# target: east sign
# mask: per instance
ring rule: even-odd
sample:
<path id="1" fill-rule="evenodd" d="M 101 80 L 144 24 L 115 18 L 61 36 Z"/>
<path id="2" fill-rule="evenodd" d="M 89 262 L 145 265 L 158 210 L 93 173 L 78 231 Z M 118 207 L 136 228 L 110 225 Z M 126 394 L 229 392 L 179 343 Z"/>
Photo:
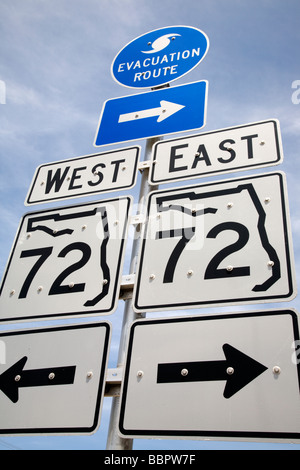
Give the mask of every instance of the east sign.
<path id="1" fill-rule="evenodd" d="M 243 125 L 191 136 L 157 142 L 153 147 L 151 172 L 149 174 L 149 183 L 154 185 L 169 182 L 202 177 L 214 174 L 220 174 L 269 166 L 281 163 L 283 159 L 283 154 L 279 122 L 275 119 Z"/>
<path id="2" fill-rule="evenodd" d="M 169 83 L 183 76 L 197 66 L 205 56 L 209 47 L 209 40 L 205 33 L 196 28 L 185 26 L 171 26 L 151 31 L 136 38 L 125 46 L 117 55 L 114 60 L 111 67 L 111 72 L 114 79 L 121 85 L 131 88 L 149 88 L 155 87 Z"/>

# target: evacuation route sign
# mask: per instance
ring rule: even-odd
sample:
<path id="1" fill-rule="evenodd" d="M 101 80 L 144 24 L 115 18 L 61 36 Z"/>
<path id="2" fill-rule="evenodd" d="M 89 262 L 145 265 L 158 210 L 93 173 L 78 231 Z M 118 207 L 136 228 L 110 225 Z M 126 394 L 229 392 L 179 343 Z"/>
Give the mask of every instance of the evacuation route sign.
<path id="1" fill-rule="evenodd" d="M 119 428 L 124 437 L 152 437 L 225 440 L 242 440 L 299 442 L 300 437 L 299 352 L 299 337 L 298 314 L 292 310 L 261 311 L 205 316 L 141 320 L 132 324 L 128 345 L 128 350 L 121 396 L 121 405 Z"/>
<path id="2" fill-rule="evenodd" d="M 204 59 L 209 47 L 209 40 L 205 33 L 196 28 L 185 26 L 171 26 L 151 31 L 136 38 L 125 46 L 117 55 L 112 63 L 111 72 L 114 79 L 121 85 L 132 88 L 153 88 L 173 81 L 183 76 L 197 66 Z"/>
<path id="3" fill-rule="evenodd" d="M 0 407 L 1 411 L 0 426 L 0 434 L 32 433 L 37 434 L 54 434 L 92 433 L 98 428 L 104 393 L 106 370 L 110 339 L 110 324 L 106 322 L 94 323 L 21 330 L 12 330 L 0 333 Z"/>

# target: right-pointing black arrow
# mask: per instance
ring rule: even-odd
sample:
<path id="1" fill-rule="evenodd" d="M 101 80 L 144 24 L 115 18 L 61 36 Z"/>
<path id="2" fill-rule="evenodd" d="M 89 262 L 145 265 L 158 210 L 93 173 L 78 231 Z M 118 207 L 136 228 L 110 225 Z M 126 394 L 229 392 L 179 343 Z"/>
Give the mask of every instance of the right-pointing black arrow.
<path id="1" fill-rule="evenodd" d="M 230 398 L 236 393 L 261 374 L 268 368 L 228 344 L 223 344 L 223 351 L 227 360 L 192 362 L 168 363 L 158 364 L 157 377 L 157 383 L 193 382 L 204 381 L 215 381 L 226 380 L 226 383 L 223 395 L 226 398 Z"/>

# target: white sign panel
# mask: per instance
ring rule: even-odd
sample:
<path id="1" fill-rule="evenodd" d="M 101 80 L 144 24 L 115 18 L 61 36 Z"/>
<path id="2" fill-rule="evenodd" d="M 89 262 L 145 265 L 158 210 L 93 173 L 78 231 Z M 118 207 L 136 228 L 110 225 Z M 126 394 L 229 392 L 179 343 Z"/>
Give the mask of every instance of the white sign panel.
<path id="1" fill-rule="evenodd" d="M 39 319 L 47 316 L 109 314 L 115 310 L 118 299 L 119 282 L 121 274 L 131 197 L 125 197 L 29 213 L 23 216 L 4 275 L 0 291 L 0 321 Z"/>
<path id="2" fill-rule="evenodd" d="M 105 385 L 106 368 L 110 338 L 110 323 L 95 323 L 13 331 L 0 333 L 0 341 L 5 351 L 5 361 L 0 361 L 0 407 L 1 411 L 0 428 L 0 434 L 31 433 L 37 434 L 48 433 L 63 434 L 82 433 L 91 433 L 95 431 L 99 423 Z"/>
<path id="3" fill-rule="evenodd" d="M 154 145 L 152 155 L 152 166 L 149 175 L 149 182 L 153 185 L 174 181 L 207 176 L 213 174 L 218 174 L 255 168 L 264 167 L 281 163 L 283 158 L 279 121 L 274 119 L 210 132 L 176 139 L 158 142 Z"/>
<path id="4" fill-rule="evenodd" d="M 291 442 L 299 441 L 300 435 L 299 409 L 300 405 L 299 384 L 300 375 L 299 358 L 296 351 L 299 346 L 299 332 L 297 314 L 291 310 L 280 310 L 192 317 L 144 320 L 135 322 L 131 329 L 121 399 L 119 427 L 122 435 L 134 437 L 176 437 L 197 439 L 266 440 L 272 441 L 285 440 Z"/>
<path id="5" fill-rule="evenodd" d="M 90 155 L 82 157 L 45 164 L 38 167 L 33 178 L 28 194 L 25 201 L 25 205 L 35 204 L 77 197 L 81 197 L 98 193 L 112 191 L 117 191 L 123 189 L 128 189 L 134 186 L 136 181 L 140 149 L 139 145 L 131 148 L 126 148 L 109 152 Z"/>
<path id="6" fill-rule="evenodd" d="M 148 199 L 147 219 L 140 255 L 134 299 L 134 307 L 136 311 L 159 310 L 173 308 L 195 308 L 205 305 L 219 305 L 249 303 L 267 301 L 291 300 L 295 294 L 294 283 L 293 254 L 286 196 L 285 174 L 278 172 L 246 178 L 236 179 L 151 193 Z"/>

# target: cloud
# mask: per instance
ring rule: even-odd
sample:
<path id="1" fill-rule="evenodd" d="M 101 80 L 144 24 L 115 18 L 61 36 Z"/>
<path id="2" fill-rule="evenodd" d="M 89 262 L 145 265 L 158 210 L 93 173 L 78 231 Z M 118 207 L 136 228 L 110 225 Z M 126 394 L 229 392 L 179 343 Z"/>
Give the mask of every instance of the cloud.
<path id="1" fill-rule="evenodd" d="M 42 99 L 43 99 L 42 95 L 31 87 L 28 87 L 20 83 L 10 82 L 8 85 L 7 97 L 8 101 L 16 105 L 21 106 L 19 105 L 29 106 L 35 108 L 41 108 L 42 104 Z"/>

